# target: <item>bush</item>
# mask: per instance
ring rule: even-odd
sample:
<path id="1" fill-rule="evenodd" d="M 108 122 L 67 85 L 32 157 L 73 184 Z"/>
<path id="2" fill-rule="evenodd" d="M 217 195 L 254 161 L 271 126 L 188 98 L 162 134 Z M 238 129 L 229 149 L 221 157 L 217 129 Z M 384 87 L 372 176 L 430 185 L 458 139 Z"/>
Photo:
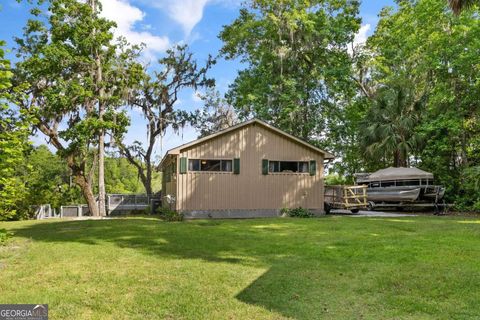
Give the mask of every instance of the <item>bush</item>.
<path id="1" fill-rule="evenodd" d="M 280 212 L 282 217 L 288 217 L 289 215 L 289 213 L 290 209 L 289 209 L 285 207 L 281 209 Z"/>
<path id="2" fill-rule="evenodd" d="M 475 166 L 468 168 L 464 169 L 460 175 L 459 180 L 460 184 L 458 188 L 449 192 L 447 190 L 447 196 L 453 194 L 453 198 L 455 205 L 455 210 L 468 212 L 471 211 L 476 212 L 480 212 L 480 166 Z"/>
<path id="3" fill-rule="evenodd" d="M 156 212 L 162 220 L 169 221 L 181 221 L 184 219 L 184 215 L 173 210 L 168 209 L 170 208 L 158 207 L 160 208 L 157 208 Z"/>
<path id="4" fill-rule="evenodd" d="M 282 216 L 296 217 L 299 218 L 310 218 L 314 216 L 312 212 L 311 212 L 307 209 L 302 208 L 302 207 L 292 209 L 284 208 L 281 210 Z"/>
<path id="5" fill-rule="evenodd" d="M 345 177 L 346 176 L 341 176 L 337 174 L 330 174 L 325 177 L 325 185 L 344 185 L 350 183 L 348 182 L 353 183 L 353 181 L 347 181 L 350 180 Z"/>
<path id="6" fill-rule="evenodd" d="M 11 235 L 12 234 L 8 232 L 4 229 L 0 229 L 0 245 L 4 245 L 10 237 Z"/>

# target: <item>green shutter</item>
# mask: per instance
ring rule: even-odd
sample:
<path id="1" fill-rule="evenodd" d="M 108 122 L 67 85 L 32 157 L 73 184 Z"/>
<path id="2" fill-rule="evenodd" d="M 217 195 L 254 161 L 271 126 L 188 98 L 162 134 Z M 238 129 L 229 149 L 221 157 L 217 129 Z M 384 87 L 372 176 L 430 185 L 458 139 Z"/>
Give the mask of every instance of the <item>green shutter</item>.
<path id="1" fill-rule="evenodd" d="M 240 159 L 238 158 L 234 158 L 233 163 L 233 173 L 236 174 L 240 174 Z"/>
<path id="2" fill-rule="evenodd" d="M 309 167 L 310 175 L 312 176 L 316 175 L 317 167 L 316 161 L 315 160 L 311 160 L 310 163 L 310 169 Z"/>
<path id="3" fill-rule="evenodd" d="M 180 160 L 180 174 L 185 174 L 187 171 L 187 158 L 185 157 L 181 157 Z"/>
<path id="4" fill-rule="evenodd" d="M 262 159 L 262 174 L 264 175 L 268 175 L 269 167 L 269 161 L 266 159 Z"/>

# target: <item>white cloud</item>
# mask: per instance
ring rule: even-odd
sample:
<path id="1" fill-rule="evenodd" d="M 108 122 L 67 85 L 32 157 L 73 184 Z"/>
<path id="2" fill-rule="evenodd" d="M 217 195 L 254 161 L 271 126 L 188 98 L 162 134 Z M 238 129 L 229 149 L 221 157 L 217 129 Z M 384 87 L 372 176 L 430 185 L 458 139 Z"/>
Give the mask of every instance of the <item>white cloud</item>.
<path id="1" fill-rule="evenodd" d="M 184 1 L 174 0 L 154 1 L 150 0 L 149 3 L 153 6 L 160 9 L 165 10 L 169 17 L 176 22 L 180 24 L 186 36 L 188 36 L 196 25 L 198 23 L 202 20 L 203 16 L 203 12 L 205 7 L 210 0 L 182 0 Z"/>
<path id="2" fill-rule="evenodd" d="M 170 18 L 181 26 L 187 38 L 191 35 L 190 34 L 196 25 L 202 20 L 205 7 L 210 4 L 220 5 L 232 9 L 237 9 L 244 0 L 137 0 L 147 5 L 164 11 Z"/>
<path id="3" fill-rule="evenodd" d="M 139 31 L 135 30 L 135 24 L 142 21 L 146 14 L 138 8 L 133 6 L 126 0 L 101 0 L 103 9 L 102 16 L 117 23 L 117 27 L 114 33 L 116 37 L 123 36 L 132 44 L 139 44 L 144 43 L 146 46 L 146 52 L 147 56 L 152 56 L 156 53 L 163 52 L 169 47 L 170 43 L 168 37 L 163 37 L 157 36 L 148 31 Z"/>
<path id="4" fill-rule="evenodd" d="M 355 35 L 353 42 L 349 45 L 347 46 L 347 50 L 349 54 L 349 55 L 353 55 L 354 51 L 357 46 L 365 44 L 368 38 L 368 33 L 371 29 L 371 25 L 370 24 L 366 24 L 361 26 L 359 30 Z"/>
<path id="5" fill-rule="evenodd" d="M 355 36 L 353 41 L 353 45 L 356 46 L 360 44 L 364 44 L 366 41 L 368 37 L 368 32 L 370 31 L 371 27 L 371 25 L 369 24 L 364 24 L 366 25 L 362 25 L 359 30 Z"/>
<path id="6" fill-rule="evenodd" d="M 179 23 L 183 27 L 185 34 L 189 35 L 192 30 L 198 22 L 200 22 L 203 16 L 203 10 L 209 0 L 185 0 L 183 1 L 173 0 L 168 7 L 168 11 L 171 18 Z"/>

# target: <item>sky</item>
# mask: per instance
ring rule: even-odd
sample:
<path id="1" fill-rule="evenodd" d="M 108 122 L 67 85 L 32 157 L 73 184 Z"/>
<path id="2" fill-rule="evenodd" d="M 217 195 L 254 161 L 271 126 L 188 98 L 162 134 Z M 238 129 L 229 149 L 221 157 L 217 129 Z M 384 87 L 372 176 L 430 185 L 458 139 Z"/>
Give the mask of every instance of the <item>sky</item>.
<path id="1" fill-rule="evenodd" d="M 216 56 L 222 46 L 222 42 L 217 38 L 223 26 L 232 23 L 238 15 L 240 6 L 243 0 L 101 0 L 103 5 L 103 14 L 118 24 L 114 34 L 125 36 L 130 43 L 145 43 L 147 47 L 141 58 L 153 65 L 157 59 L 163 55 L 166 49 L 177 43 L 187 43 L 200 65 L 206 61 L 209 54 Z M 5 40 L 8 48 L 15 48 L 13 37 L 22 35 L 22 30 L 29 16 L 26 1 L 19 3 L 15 0 L 0 0 L 0 39 Z M 383 7 L 395 5 L 393 0 L 363 0 L 360 9 L 360 15 L 362 19 L 362 25 L 356 37 L 354 42 L 364 42 L 368 36 L 372 34 L 378 21 L 378 14 Z M 220 92 L 225 92 L 243 66 L 237 61 L 227 61 L 220 58 L 210 71 L 208 75 L 216 80 L 216 85 Z M 156 156 L 160 157 L 169 149 L 193 140 L 197 137 L 197 133 L 193 128 L 187 127 L 177 134 L 169 131 L 156 146 L 155 151 Z M 131 111 L 131 124 L 127 137 L 127 141 L 145 141 L 145 123 L 139 111 Z M 202 103 L 195 92 L 186 89 L 181 95 L 177 108 L 189 111 L 202 107 Z M 33 138 L 35 144 L 45 143 L 45 137 L 37 136 Z M 15 60 L 11 52 L 9 58 Z"/>

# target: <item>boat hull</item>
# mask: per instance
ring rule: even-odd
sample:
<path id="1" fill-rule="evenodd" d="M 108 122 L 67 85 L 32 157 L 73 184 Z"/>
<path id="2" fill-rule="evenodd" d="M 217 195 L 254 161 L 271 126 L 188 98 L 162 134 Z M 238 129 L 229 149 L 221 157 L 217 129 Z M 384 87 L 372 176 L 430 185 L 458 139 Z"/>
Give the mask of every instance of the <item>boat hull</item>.
<path id="1" fill-rule="evenodd" d="M 419 198 L 421 190 L 422 189 L 418 187 L 414 188 L 385 187 L 385 188 L 380 187 L 378 188 L 371 188 L 367 189 L 367 197 L 368 201 L 381 202 L 411 202 L 415 201 Z"/>
<path id="2" fill-rule="evenodd" d="M 433 187 L 429 187 L 425 188 L 424 194 L 420 197 L 423 198 L 426 200 L 433 201 L 438 201 L 442 200 L 445 194 L 445 188 L 440 186 L 431 186 Z"/>

